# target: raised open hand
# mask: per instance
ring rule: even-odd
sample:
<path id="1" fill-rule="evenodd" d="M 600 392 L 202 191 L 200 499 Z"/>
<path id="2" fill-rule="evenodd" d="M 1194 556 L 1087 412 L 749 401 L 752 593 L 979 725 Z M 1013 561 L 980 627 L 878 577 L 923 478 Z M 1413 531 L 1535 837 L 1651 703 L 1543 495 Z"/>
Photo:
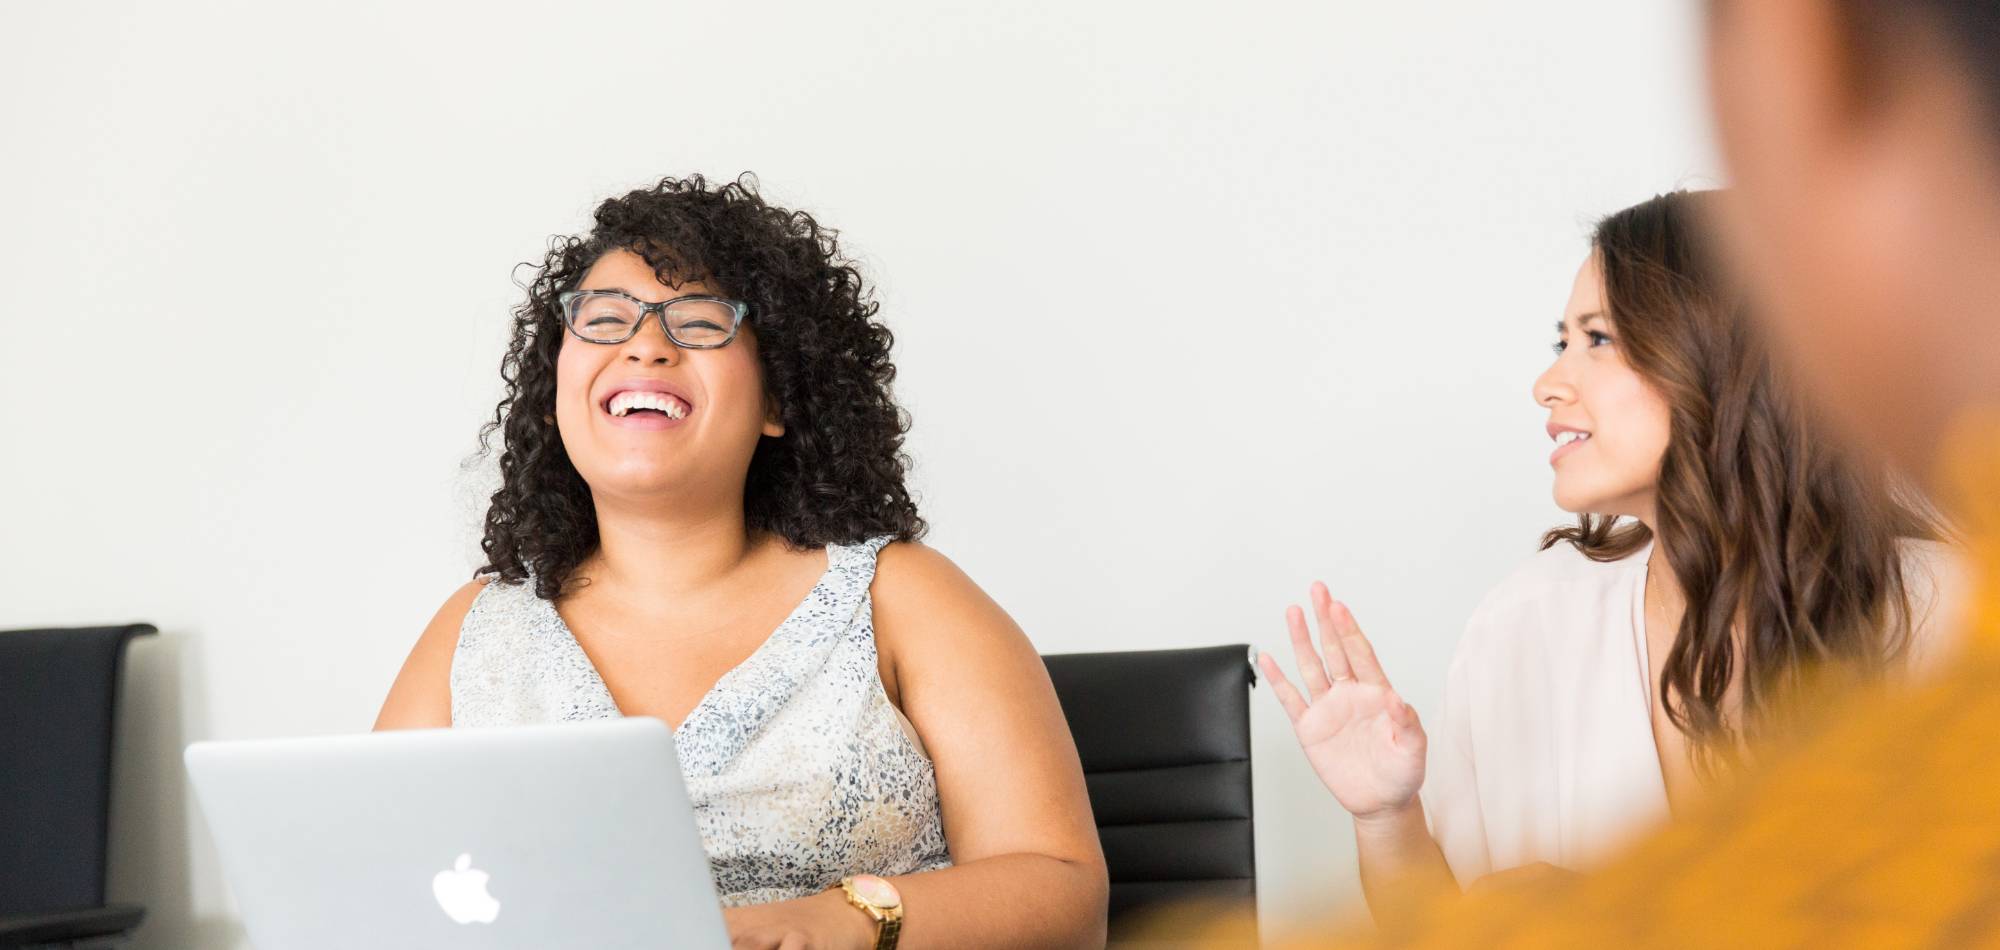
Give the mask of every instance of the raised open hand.
<path id="1" fill-rule="evenodd" d="M 1287 609 L 1287 624 L 1306 694 L 1294 687 L 1271 655 L 1260 652 L 1259 664 L 1294 727 L 1296 737 L 1317 775 L 1349 813 L 1362 820 L 1398 810 L 1414 802 L 1425 773 L 1426 736 L 1415 712 L 1391 687 L 1368 641 L 1345 605 L 1334 602 L 1323 584 L 1314 583 L 1310 596 L 1317 618 L 1324 658 L 1313 646 L 1302 609 L 1294 605 Z"/>

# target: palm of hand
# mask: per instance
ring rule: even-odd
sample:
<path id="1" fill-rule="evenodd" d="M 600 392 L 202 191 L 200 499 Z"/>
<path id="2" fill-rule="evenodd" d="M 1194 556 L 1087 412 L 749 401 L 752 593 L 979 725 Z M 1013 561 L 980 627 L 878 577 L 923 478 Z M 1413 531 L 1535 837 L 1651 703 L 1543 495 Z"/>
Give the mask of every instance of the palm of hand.
<path id="1" fill-rule="evenodd" d="M 1368 639 L 1345 606 L 1332 600 L 1323 584 L 1314 583 L 1310 597 L 1320 626 L 1322 651 L 1315 648 L 1302 610 L 1295 606 L 1287 609 L 1287 624 L 1304 691 L 1292 684 L 1270 654 L 1261 654 L 1257 661 L 1294 728 L 1295 735 L 1315 772 L 1348 812 L 1359 819 L 1409 805 L 1416 797 L 1425 773 L 1426 736 L 1414 710 L 1394 691 Z"/>
<path id="2" fill-rule="evenodd" d="M 1294 724 L 1295 735 L 1316 774 L 1350 814 L 1361 816 L 1406 805 L 1417 795 L 1424 773 L 1426 738 L 1420 726 L 1398 727 L 1392 717 L 1405 707 L 1401 698 L 1385 685 L 1349 680 L 1338 682 L 1308 707 Z"/>

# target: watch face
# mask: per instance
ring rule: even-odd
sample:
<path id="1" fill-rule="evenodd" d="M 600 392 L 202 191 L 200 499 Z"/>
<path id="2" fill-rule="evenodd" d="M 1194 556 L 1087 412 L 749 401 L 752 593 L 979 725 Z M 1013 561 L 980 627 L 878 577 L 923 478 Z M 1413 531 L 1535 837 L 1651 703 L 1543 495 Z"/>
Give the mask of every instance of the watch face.
<path id="1" fill-rule="evenodd" d="M 900 906 L 900 895 L 896 888 L 886 879 L 873 875 L 854 875 L 850 880 L 855 895 L 872 906 L 883 909 L 892 909 Z"/>

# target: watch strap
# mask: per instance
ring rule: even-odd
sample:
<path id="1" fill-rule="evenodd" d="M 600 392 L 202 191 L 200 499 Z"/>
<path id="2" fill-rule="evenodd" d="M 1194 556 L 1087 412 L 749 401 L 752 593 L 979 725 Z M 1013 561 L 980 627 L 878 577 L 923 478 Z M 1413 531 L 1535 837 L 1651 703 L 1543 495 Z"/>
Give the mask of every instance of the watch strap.
<path id="1" fill-rule="evenodd" d="M 900 929 L 902 921 L 900 915 L 876 917 L 877 927 L 877 936 L 875 944 L 875 950 L 895 950 L 899 939 Z"/>

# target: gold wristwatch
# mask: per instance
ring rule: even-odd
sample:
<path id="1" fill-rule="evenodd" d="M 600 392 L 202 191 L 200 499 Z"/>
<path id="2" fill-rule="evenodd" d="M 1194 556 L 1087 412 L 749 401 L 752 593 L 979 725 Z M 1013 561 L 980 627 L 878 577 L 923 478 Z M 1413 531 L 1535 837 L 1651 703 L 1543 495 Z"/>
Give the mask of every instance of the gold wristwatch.
<path id="1" fill-rule="evenodd" d="M 875 875 L 861 874 L 843 878 L 838 885 L 851 905 L 869 915 L 877 924 L 875 950 L 893 950 L 897 945 L 903 914 L 901 897 L 894 885 L 884 878 Z"/>

